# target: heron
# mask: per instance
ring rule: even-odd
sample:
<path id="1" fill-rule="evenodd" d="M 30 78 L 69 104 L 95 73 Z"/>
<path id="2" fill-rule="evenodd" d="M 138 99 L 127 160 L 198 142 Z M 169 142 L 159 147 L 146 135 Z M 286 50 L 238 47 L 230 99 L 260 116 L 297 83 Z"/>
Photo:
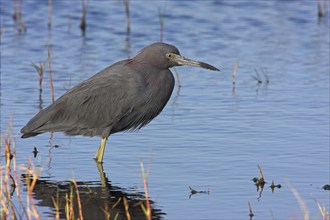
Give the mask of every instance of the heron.
<path id="1" fill-rule="evenodd" d="M 38 135 L 47 132 L 63 132 L 68 136 L 80 135 L 93 137 L 94 136 L 101 136 L 101 142 L 94 158 L 98 163 L 102 163 L 107 139 L 112 134 L 123 131 L 136 131 L 146 125 L 158 115 L 163 110 L 173 91 L 175 83 L 173 75 L 169 68 L 173 67 L 186 65 L 195 67 L 199 67 L 215 71 L 219 71 L 219 69 L 207 63 L 187 58 L 181 55 L 179 51 L 174 45 L 158 42 L 150 45 L 144 48 L 133 58 L 120 61 L 109 66 L 94 75 L 90 78 L 78 84 L 58 98 L 55 102 L 37 113 L 21 130 L 22 138 L 26 138 Z"/>

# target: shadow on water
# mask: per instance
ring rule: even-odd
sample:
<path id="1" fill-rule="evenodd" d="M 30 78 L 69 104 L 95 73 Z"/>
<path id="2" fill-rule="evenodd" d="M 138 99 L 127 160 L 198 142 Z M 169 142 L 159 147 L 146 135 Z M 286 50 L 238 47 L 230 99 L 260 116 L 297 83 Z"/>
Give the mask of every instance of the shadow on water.
<path id="1" fill-rule="evenodd" d="M 101 164 L 97 164 L 100 175 L 100 181 L 78 181 L 76 182 L 80 197 L 82 214 L 85 219 L 127 219 L 127 207 L 130 217 L 133 219 L 147 219 L 142 207 L 143 205 L 145 208 L 146 200 L 143 192 L 139 192 L 136 190 L 131 190 L 112 185 L 104 172 Z M 55 218 L 56 214 L 56 206 L 58 205 L 59 216 L 62 220 L 66 218 L 66 214 L 65 210 L 67 201 L 70 194 L 74 193 L 74 196 L 72 200 L 74 216 L 79 216 L 79 209 L 75 186 L 73 181 L 59 181 L 46 179 L 45 177 L 39 177 L 33 191 L 33 198 L 38 201 L 36 205 L 40 207 L 48 207 L 54 212 L 48 213 L 50 218 Z M 149 199 L 152 216 L 151 216 L 152 219 L 163 219 L 165 214 L 159 209 L 155 209 L 155 202 Z M 26 187 L 30 180 L 32 182 L 33 178 L 27 174 L 22 174 L 22 182 Z M 127 204 L 124 203 L 126 199 Z"/>

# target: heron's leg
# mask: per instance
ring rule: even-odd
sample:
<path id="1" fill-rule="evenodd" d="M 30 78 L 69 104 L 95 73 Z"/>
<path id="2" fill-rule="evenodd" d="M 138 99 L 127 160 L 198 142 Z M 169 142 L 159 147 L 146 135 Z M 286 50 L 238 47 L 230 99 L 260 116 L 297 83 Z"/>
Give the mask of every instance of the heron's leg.
<path id="1" fill-rule="evenodd" d="M 108 180 L 104 171 L 102 163 L 100 163 L 96 162 L 98 171 L 100 175 L 101 186 L 102 185 L 104 187 L 108 186 Z"/>
<path id="2" fill-rule="evenodd" d="M 108 138 L 102 138 L 101 141 L 100 145 L 96 153 L 94 158 L 98 163 L 102 163 L 103 161 L 103 157 L 106 143 L 107 139 Z"/>

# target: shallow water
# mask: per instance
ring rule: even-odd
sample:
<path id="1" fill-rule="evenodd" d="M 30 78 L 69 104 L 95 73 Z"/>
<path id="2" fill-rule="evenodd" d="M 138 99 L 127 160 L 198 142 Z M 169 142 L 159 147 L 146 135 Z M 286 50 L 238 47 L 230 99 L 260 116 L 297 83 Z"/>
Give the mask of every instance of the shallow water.
<path id="1" fill-rule="evenodd" d="M 307 206 L 311 217 L 317 219 L 321 216 L 315 200 L 329 209 L 329 192 L 320 188 L 329 182 L 329 18 L 318 19 L 316 1 L 259 1 L 252 3 L 244 1 L 157 1 L 152 4 L 146 1 L 130 1 L 131 31 L 127 32 L 125 9 L 122 1 L 89 1 L 87 15 L 87 29 L 85 35 L 80 32 L 81 1 L 54 1 L 51 30 L 47 29 L 48 1 L 24 1 L 22 9 L 22 17 L 27 29 L 26 33 L 20 33 L 12 18 L 13 2 L 1 0 L 1 135 L 5 135 L 12 116 L 13 137 L 16 137 L 16 159 L 18 165 L 26 165 L 30 159 L 43 168 L 40 179 L 40 187 L 35 192 L 34 197 L 43 219 L 52 218 L 52 204 L 38 194 L 46 188 L 50 193 L 54 187 L 69 186 L 68 180 L 76 178 L 81 193 L 93 188 L 96 195 L 90 204 L 98 203 L 112 205 L 121 197 L 127 197 L 131 207 L 142 199 L 144 194 L 143 182 L 140 175 L 140 160 L 148 170 L 149 194 L 154 212 L 154 218 L 175 219 L 247 219 L 249 214 L 248 201 L 252 206 L 255 219 L 275 219 L 302 218 L 303 214 L 291 189 L 296 189 Z M 42 104 L 39 100 L 38 76 L 31 63 L 47 62 L 47 44 L 51 49 L 51 65 L 56 98 L 76 84 L 116 61 L 134 56 L 141 48 L 160 39 L 159 13 L 164 13 L 163 41 L 176 45 L 184 56 L 205 61 L 221 69 L 219 73 L 191 67 L 177 67 L 171 72 L 177 72 L 180 80 L 163 112 L 147 126 L 136 133 L 121 133 L 110 136 L 105 154 L 103 169 L 108 181 L 92 159 L 99 143 L 99 138 L 69 137 L 60 133 L 44 134 L 28 139 L 20 139 L 19 131 L 32 116 L 51 103 L 47 63 L 43 81 Z M 252 181 L 252 177 L 259 177 L 258 163 L 267 182 L 261 196 Z M 235 86 L 231 80 L 231 74 L 237 60 L 239 64 Z M 100 216 L 104 213 L 98 206 L 89 207 L 85 209 Z M 272 181 L 283 186 L 272 193 L 270 186 Z M 190 195 L 189 186 L 195 189 L 210 192 Z M 258 84 L 252 76 L 256 76 L 255 68 L 260 75 L 262 83 Z M 35 145 L 39 152 L 35 159 L 32 153 Z M 142 217 L 139 210 L 134 218 Z M 267 84 L 264 72 L 270 78 Z M 13 201 L 19 203 L 14 194 Z"/>

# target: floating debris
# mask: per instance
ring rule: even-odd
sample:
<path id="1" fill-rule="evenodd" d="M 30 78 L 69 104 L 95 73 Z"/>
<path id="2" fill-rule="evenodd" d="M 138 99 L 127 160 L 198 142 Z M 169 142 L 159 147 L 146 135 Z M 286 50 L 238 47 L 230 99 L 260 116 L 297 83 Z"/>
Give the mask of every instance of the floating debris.
<path id="1" fill-rule="evenodd" d="M 322 189 L 326 190 L 330 190 L 330 184 L 327 184 L 323 186 Z"/>
<path id="2" fill-rule="evenodd" d="M 34 147 L 33 153 L 34 155 L 34 157 L 35 159 L 38 153 L 38 151 L 36 147 Z"/>
<path id="3" fill-rule="evenodd" d="M 190 191 L 191 195 L 190 193 L 189 198 L 190 200 L 191 196 L 198 193 L 207 194 L 209 195 L 210 194 L 210 190 L 209 189 L 206 191 L 207 190 L 201 191 L 196 190 L 189 186 Z"/>
<path id="4" fill-rule="evenodd" d="M 258 165 L 259 172 L 260 174 L 260 178 L 256 177 L 255 176 L 252 180 L 255 184 L 257 188 L 257 192 L 259 192 L 259 194 L 258 201 L 261 197 L 263 192 L 264 186 L 266 183 L 261 167 Z M 274 181 L 273 179 L 272 182 L 270 186 L 270 187 L 273 193 L 275 188 L 280 188 L 283 186 L 280 184 L 275 184 Z"/>
<path id="5" fill-rule="evenodd" d="M 281 188 L 282 187 L 281 184 L 276 184 L 275 186 L 274 181 L 273 179 L 271 186 L 269 187 L 273 190 L 271 191 L 274 192 L 274 189 L 277 188 Z"/>
<path id="6" fill-rule="evenodd" d="M 265 182 L 264 178 L 263 173 L 260 166 L 258 165 L 259 172 L 260 174 L 260 178 L 254 177 L 253 180 L 257 186 L 257 187 L 261 186 L 259 187 L 263 188 L 266 182 Z"/>

